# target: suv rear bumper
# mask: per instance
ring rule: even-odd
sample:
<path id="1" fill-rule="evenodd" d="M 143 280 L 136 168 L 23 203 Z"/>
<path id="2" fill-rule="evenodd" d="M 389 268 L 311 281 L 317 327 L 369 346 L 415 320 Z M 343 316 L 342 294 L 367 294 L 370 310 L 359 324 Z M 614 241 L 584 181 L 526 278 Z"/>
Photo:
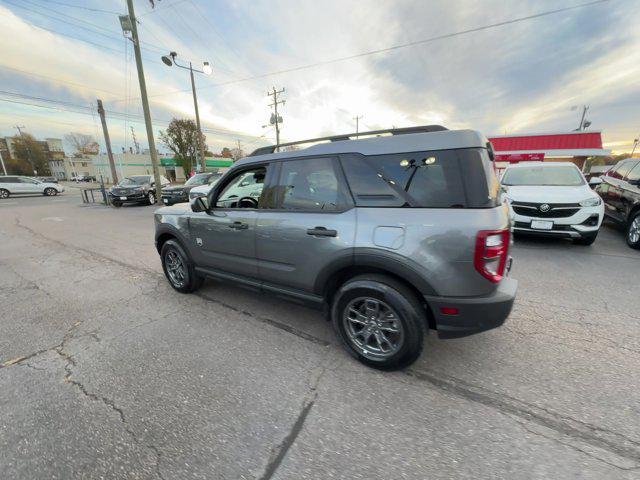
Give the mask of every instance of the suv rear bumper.
<path id="1" fill-rule="evenodd" d="M 517 280 L 508 277 L 503 279 L 494 293 L 488 296 L 480 297 L 445 297 L 424 295 L 424 297 L 434 316 L 439 338 L 445 339 L 462 337 L 485 331 L 502 325 L 510 313 L 513 305 L 517 288 Z M 443 314 L 440 308 L 451 308 L 459 310 L 457 314 Z"/>

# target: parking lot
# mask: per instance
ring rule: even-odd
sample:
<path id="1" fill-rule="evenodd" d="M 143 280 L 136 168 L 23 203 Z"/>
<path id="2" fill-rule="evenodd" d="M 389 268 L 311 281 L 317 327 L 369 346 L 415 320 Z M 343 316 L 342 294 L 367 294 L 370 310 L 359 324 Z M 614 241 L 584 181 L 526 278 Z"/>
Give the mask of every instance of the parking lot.
<path id="1" fill-rule="evenodd" d="M 511 275 L 520 281 L 515 308 L 504 327 L 459 340 L 440 340 L 431 332 L 421 358 L 407 371 L 381 372 L 361 366 L 339 347 L 322 313 L 211 280 L 195 295 L 178 295 L 165 280 L 153 242 L 153 206 L 127 206 L 117 209 L 96 205 L 82 206 L 78 189 L 71 188 L 63 196 L 10 198 L 0 203 L 0 299 L 0 479 L 73 478 L 411 479 L 462 478 L 640 478 L 640 252 L 627 247 L 622 233 L 606 222 L 593 246 L 585 247 L 550 239 L 518 239 L 513 249 L 514 264 Z"/>

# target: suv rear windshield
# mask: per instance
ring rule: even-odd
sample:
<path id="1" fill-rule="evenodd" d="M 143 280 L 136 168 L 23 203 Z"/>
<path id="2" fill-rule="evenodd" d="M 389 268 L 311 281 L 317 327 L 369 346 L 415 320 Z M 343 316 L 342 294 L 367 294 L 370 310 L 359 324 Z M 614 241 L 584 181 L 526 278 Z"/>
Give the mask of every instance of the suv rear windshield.
<path id="1" fill-rule="evenodd" d="M 368 207 L 466 208 L 486 208 L 498 206 L 499 185 L 485 148 L 414 152 L 374 156 L 350 155 L 340 157 L 343 167 L 357 206 Z"/>

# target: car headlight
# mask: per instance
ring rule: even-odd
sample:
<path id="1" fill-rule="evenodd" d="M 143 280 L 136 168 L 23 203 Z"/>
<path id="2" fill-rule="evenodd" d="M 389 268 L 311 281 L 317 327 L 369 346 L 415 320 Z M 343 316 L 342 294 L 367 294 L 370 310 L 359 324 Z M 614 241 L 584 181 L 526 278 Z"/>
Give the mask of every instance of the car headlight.
<path id="1" fill-rule="evenodd" d="M 601 205 L 601 201 L 600 197 L 592 197 L 579 202 L 579 205 L 583 207 L 593 207 Z"/>

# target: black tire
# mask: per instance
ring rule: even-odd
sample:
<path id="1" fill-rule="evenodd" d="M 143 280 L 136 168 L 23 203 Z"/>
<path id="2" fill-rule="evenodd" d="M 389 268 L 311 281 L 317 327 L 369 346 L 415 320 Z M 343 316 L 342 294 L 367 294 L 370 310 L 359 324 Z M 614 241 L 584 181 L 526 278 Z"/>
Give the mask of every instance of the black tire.
<path id="1" fill-rule="evenodd" d="M 392 370 L 405 367 L 413 363 L 421 355 L 425 335 L 426 313 L 421 303 L 412 290 L 394 279 L 384 275 L 372 274 L 354 277 L 343 284 L 336 293 L 332 302 L 331 314 L 333 326 L 337 336 L 347 351 L 355 358 L 366 365 L 380 370 Z M 402 339 L 397 341 L 397 349 L 391 354 L 383 358 L 374 358 L 372 352 L 366 352 L 368 344 L 363 347 L 359 346 L 348 331 L 347 321 L 344 316 L 348 307 L 358 304 L 364 298 L 379 301 L 386 307 L 390 307 L 395 319 L 402 325 Z M 380 340 L 376 340 L 381 348 Z"/>
<path id="2" fill-rule="evenodd" d="M 4 189 L 0 189 L 0 199 L 4 199 L 9 198 L 10 194 L 10 193 L 8 190 Z"/>
<path id="3" fill-rule="evenodd" d="M 195 291 L 201 287 L 204 279 L 196 274 L 193 263 L 184 249 L 177 240 L 167 240 L 163 245 L 160 253 L 163 270 L 171 286 L 180 293 L 190 293 Z M 182 264 L 183 279 L 179 282 L 170 271 L 171 256 L 177 257 Z"/>
<path id="4" fill-rule="evenodd" d="M 640 236 L 635 237 L 634 233 L 640 224 L 640 210 L 631 215 L 627 224 L 626 229 L 626 240 L 628 245 L 632 248 L 636 249 L 640 249 Z"/>
<path id="5" fill-rule="evenodd" d="M 153 191 L 149 191 L 147 195 L 147 201 L 149 205 L 153 205 L 156 203 L 155 192 Z"/>
<path id="6" fill-rule="evenodd" d="M 113 207 L 118 208 L 122 207 L 122 203 L 119 201 L 112 201 L 111 203 Z"/>
<path id="7" fill-rule="evenodd" d="M 582 236 L 583 237 L 573 239 L 573 243 L 579 245 L 587 246 L 592 245 L 595 241 L 597 237 L 597 231 L 595 234 L 591 234 Z"/>
<path id="8" fill-rule="evenodd" d="M 54 188 L 50 187 L 44 190 L 44 195 L 47 196 L 53 196 L 57 195 L 58 191 Z"/>

